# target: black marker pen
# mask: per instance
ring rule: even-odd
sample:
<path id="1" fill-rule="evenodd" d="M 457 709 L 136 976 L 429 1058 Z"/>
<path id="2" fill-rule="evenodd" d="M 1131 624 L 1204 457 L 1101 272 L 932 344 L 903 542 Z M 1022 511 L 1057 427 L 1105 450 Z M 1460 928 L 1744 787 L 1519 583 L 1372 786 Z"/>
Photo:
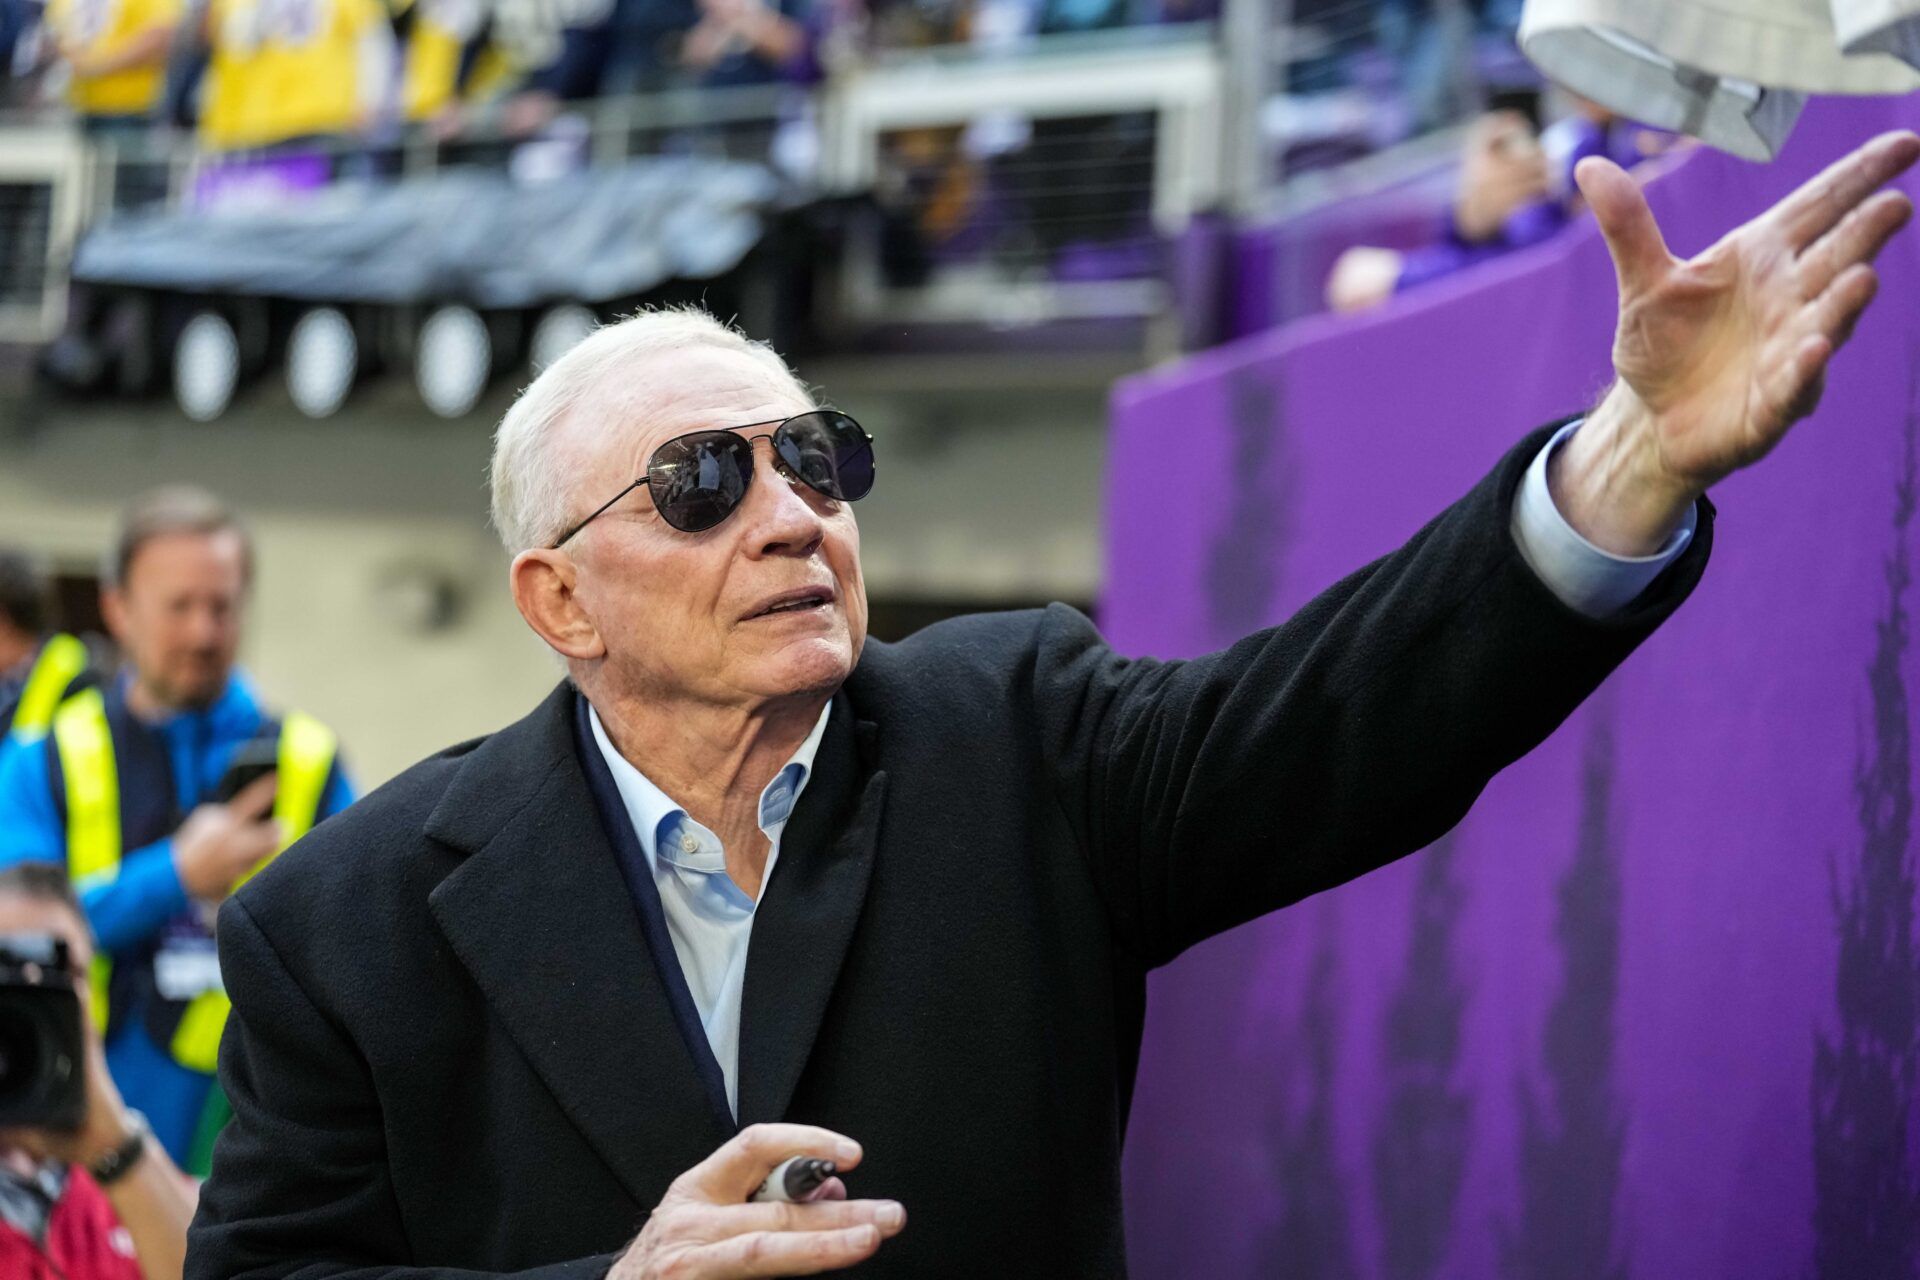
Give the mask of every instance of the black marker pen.
<path id="1" fill-rule="evenodd" d="M 750 1198 L 750 1202 L 804 1202 L 826 1181 L 835 1175 L 837 1168 L 833 1161 L 807 1156 L 794 1156 L 778 1165 Z"/>

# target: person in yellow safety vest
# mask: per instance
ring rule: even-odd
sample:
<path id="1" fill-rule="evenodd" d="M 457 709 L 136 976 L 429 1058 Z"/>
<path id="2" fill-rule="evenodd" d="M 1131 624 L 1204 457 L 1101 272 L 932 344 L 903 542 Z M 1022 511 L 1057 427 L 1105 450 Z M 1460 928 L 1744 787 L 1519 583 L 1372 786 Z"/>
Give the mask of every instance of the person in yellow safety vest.
<path id="1" fill-rule="evenodd" d="M 28 557 L 18 552 L 0 549 L 0 759 L 8 750 L 43 739 L 57 707 L 72 693 L 93 682 L 90 657 L 84 644 L 74 636 L 48 631 L 46 582 Z"/>
<path id="2" fill-rule="evenodd" d="M 68 98 L 84 130 L 92 134 L 124 138 L 144 132 L 162 92 L 170 49 L 183 13 L 182 0 L 49 0 L 42 21 L 69 73 Z"/>
<path id="3" fill-rule="evenodd" d="M 210 928 L 215 906 L 287 844 L 354 799 L 331 731 L 309 715 L 268 715 L 234 665 L 253 557 L 245 531 L 219 500 L 199 490 L 174 488 L 138 498 L 125 514 L 102 594 L 102 612 L 129 665 L 119 680 L 69 697 L 54 714 L 45 740 L 0 759 L 0 866 L 45 859 L 67 865 L 99 944 L 93 1008 L 104 1015 L 108 1065 L 128 1105 L 145 1114 L 167 1152 L 189 1172 L 206 1171 L 212 1138 L 227 1114 L 212 1072 L 228 1009 Z M 236 759 L 260 752 L 270 770 L 227 798 L 222 788 Z"/>

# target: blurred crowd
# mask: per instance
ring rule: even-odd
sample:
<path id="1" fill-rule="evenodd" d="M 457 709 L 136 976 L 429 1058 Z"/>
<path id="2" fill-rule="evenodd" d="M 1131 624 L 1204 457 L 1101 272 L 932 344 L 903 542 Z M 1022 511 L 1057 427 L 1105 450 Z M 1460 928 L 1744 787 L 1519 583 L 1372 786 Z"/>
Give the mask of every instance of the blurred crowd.
<path id="1" fill-rule="evenodd" d="M 1336 312 L 1356 312 L 1376 306 L 1394 296 L 1551 238 L 1582 212 L 1584 204 L 1573 174 L 1582 160 L 1597 155 L 1633 172 L 1683 144 L 1676 135 L 1648 128 L 1584 99 L 1571 99 L 1572 111 L 1543 128 L 1537 96 L 1499 106 L 1477 117 L 1465 134 L 1454 195 L 1424 242 L 1407 249 L 1357 245 L 1340 256 L 1327 283 L 1327 305 Z"/>
<path id="2" fill-rule="evenodd" d="M 954 45 L 1006 49 L 1039 37 L 1213 21 L 1223 0 L 0 0 L 0 109 L 65 104 L 86 131 L 130 144 L 156 126 L 192 132 L 207 151 L 255 149 L 320 138 L 367 138 L 413 124 L 456 135 L 479 113 L 511 135 L 534 132 L 569 101 L 679 86 L 812 84 L 830 69 L 882 52 Z M 1518 0 L 1301 0 L 1291 8 L 1272 110 L 1278 133 L 1316 133 L 1328 118 L 1366 113 L 1375 142 L 1457 121 L 1480 103 L 1482 83 L 1512 67 Z"/>
<path id="3" fill-rule="evenodd" d="M 201 160 L 187 189 L 195 209 L 304 193 L 346 173 L 395 172 L 403 139 L 431 139 L 446 158 L 539 161 L 528 141 L 548 146 L 544 171 L 584 165 L 588 127 L 577 105 L 661 89 L 805 88 L 875 56 L 945 47 L 1004 53 L 1049 37 L 1215 23 L 1225 0 L 0 0 L 0 107 L 60 113 L 133 159 L 176 157 L 189 137 Z M 1361 244 L 1342 256 L 1326 281 L 1325 305 L 1350 312 L 1548 237 L 1579 212 L 1571 169 L 1584 155 L 1603 154 L 1630 165 L 1666 148 L 1666 140 L 1585 103 L 1558 121 L 1543 117 L 1541 83 L 1514 48 L 1519 0 L 1300 0 L 1292 6 L 1260 122 L 1275 180 L 1475 117 L 1461 152 L 1457 195 L 1421 243 Z M 874 188 L 881 273 L 889 285 L 915 285 L 954 265 L 979 263 L 1050 282 L 1130 279 L 1162 273 L 1167 261 L 1164 227 L 1152 223 L 1155 120 L 1142 112 L 1027 119 L 985 104 L 973 122 L 903 128 L 884 138 Z M 806 95 L 792 94 L 738 147 L 793 177 L 808 177 L 821 149 Z M 181 188 L 159 166 L 122 166 L 112 198 L 123 208 Z"/>
<path id="4" fill-rule="evenodd" d="M 813 83 L 832 62 L 874 51 L 1097 30 L 1208 17 L 1199 0 L 620 0 L 0 0 L 0 106 L 65 104 L 87 133 L 131 144 L 155 128 L 193 131 L 206 151 L 250 150 L 327 139 L 376 137 L 397 127 L 420 124 L 448 136 L 461 132 L 475 112 L 485 112 L 511 136 L 534 132 L 570 101 L 673 87 L 725 87 Z"/>

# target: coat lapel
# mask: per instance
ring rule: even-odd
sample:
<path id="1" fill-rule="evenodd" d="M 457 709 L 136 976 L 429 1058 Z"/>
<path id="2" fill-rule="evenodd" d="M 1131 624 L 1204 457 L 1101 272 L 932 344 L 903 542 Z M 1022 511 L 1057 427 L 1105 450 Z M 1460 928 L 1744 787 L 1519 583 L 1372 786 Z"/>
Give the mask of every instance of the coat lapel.
<path id="1" fill-rule="evenodd" d="M 571 726 L 575 693 L 564 684 L 531 716 L 485 741 L 469 755 L 426 825 L 427 835 L 471 855 L 429 895 L 429 910 L 503 1025 L 570 1119 L 642 1208 L 655 1204 L 669 1177 L 705 1157 L 732 1133 L 713 1113 L 705 1088 L 675 1018 L 576 755 Z"/>
<path id="2" fill-rule="evenodd" d="M 743 990 L 738 1089 L 739 1124 L 782 1119 L 809 1056 L 864 903 L 879 837 L 887 774 L 871 770 L 874 725 L 855 721 L 844 695 L 837 700 L 808 785 L 783 836 L 780 855 L 755 914 Z"/>

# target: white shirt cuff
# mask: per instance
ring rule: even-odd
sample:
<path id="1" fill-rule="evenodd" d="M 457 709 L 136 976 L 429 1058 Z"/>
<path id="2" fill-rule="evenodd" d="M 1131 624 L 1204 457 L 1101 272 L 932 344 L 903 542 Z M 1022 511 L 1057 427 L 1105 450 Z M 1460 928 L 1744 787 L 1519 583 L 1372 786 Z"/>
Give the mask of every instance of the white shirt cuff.
<path id="1" fill-rule="evenodd" d="M 1552 455 L 1584 421 L 1578 419 L 1559 430 L 1531 463 L 1516 495 L 1511 522 L 1511 532 L 1524 560 L 1554 595 L 1571 608 L 1596 620 L 1616 614 L 1642 593 L 1687 548 L 1696 527 L 1697 508 L 1690 508 L 1680 526 L 1658 552 L 1644 557 L 1622 557 L 1597 548 L 1571 527 L 1554 503 L 1548 483 L 1548 464 Z"/>

